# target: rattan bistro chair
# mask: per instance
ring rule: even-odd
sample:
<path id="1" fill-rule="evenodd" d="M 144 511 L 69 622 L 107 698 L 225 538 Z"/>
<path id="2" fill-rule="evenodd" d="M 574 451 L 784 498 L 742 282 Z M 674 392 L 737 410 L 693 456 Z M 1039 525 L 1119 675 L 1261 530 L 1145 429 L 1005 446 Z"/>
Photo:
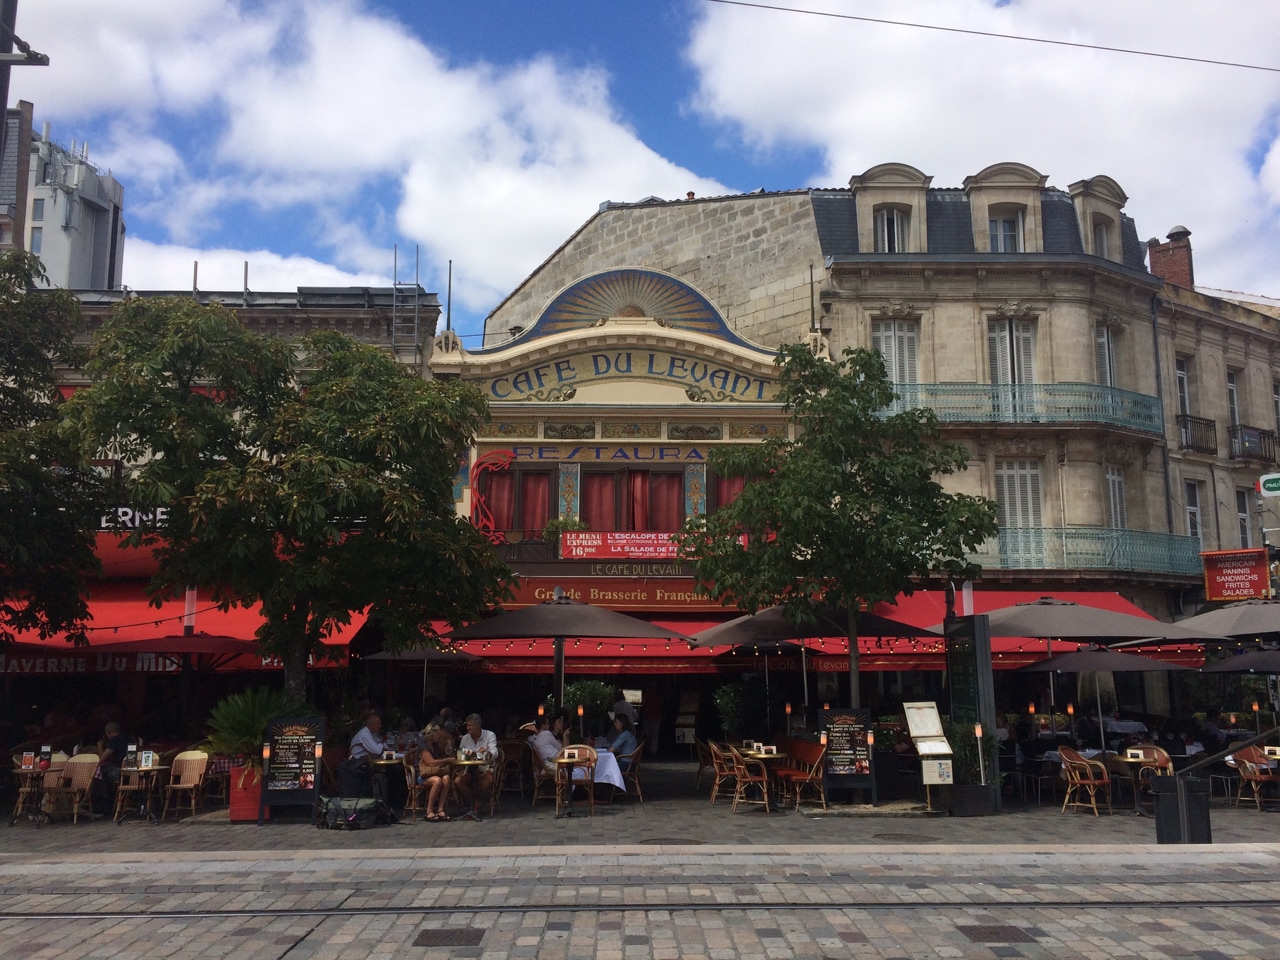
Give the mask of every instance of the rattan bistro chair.
<path id="1" fill-rule="evenodd" d="M 715 804 L 722 790 L 727 788 L 734 781 L 735 775 L 732 760 L 715 741 L 708 741 L 708 747 L 713 763 L 714 779 L 712 784 L 710 800 L 711 804 Z"/>
<path id="2" fill-rule="evenodd" d="M 1239 805 L 1245 794 L 1246 786 L 1250 790 L 1257 809 L 1261 811 L 1263 802 L 1262 791 L 1268 784 L 1280 784 L 1280 777 L 1270 769 L 1269 759 L 1260 747 L 1254 746 L 1237 750 L 1233 755 L 1240 781 L 1236 796 L 1235 807 Z"/>
<path id="3" fill-rule="evenodd" d="M 64 799 L 68 802 L 73 824 L 78 824 L 78 817 L 82 807 L 92 820 L 92 810 L 90 794 L 95 777 L 99 769 L 99 757 L 95 754 L 81 754 L 69 759 L 64 767 L 60 784 L 45 791 L 54 801 Z"/>
<path id="4" fill-rule="evenodd" d="M 532 806 L 536 806 L 538 799 L 556 799 L 556 780 L 555 771 L 548 768 L 536 750 L 530 748 L 528 752 L 532 777 Z"/>
<path id="5" fill-rule="evenodd" d="M 635 750 L 630 754 L 618 758 L 624 785 L 629 784 L 628 796 L 632 794 L 643 804 L 643 797 L 640 779 L 640 769 L 646 741 L 640 740 Z"/>
<path id="6" fill-rule="evenodd" d="M 204 787 L 204 780 L 209 762 L 209 754 L 198 750 L 186 750 L 178 753 L 171 761 L 169 783 L 164 786 L 164 802 L 161 815 L 161 821 L 166 817 L 171 802 L 177 794 L 187 793 L 191 816 L 196 814 L 197 806 L 201 804 Z M 180 809 L 179 805 L 175 803 L 175 809 Z"/>
<path id="7" fill-rule="evenodd" d="M 729 750 L 735 782 L 735 792 L 730 812 L 736 811 L 739 804 L 762 804 L 767 812 L 771 809 L 769 794 L 769 778 L 767 769 L 763 761 L 747 759 L 734 747 L 730 746 Z M 751 799 L 748 792 L 753 785 L 759 788 L 760 799 Z"/>
<path id="8" fill-rule="evenodd" d="M 1064 746 L 1059 748 L 1067 778 L 1068 786 L 1062 809 L 1062 814 L 1070 807 L 1091 809 L 1095 816 L 1099 816 L 1097 796 L 1101 791 L 1105 796 L 1108 812 L 1111 813 L 1111 781 L 1106 765 L 1098 760 L 1086 759 L 1074 750 Z"/>

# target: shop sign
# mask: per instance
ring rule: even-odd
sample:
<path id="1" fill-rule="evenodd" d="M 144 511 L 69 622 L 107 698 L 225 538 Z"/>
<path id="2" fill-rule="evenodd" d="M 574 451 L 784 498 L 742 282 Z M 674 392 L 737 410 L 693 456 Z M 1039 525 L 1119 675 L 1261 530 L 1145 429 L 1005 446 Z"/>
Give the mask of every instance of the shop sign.
<path id="1" fill-rule="evenodd" d="M 678 549 L 669 532 L 601 532 L 563 531 L 561 535 L 561 558 L 566 559 L 611 559 L 616 558 L 675 559 L 678 554 Z"/>
<path id="2" fill-rule="evenodd" d="M 97 674 L 106 673 L 179 673 L 181 668 L 177 658 L 151 652 L 127 654 L 95 653 L 74 653 L 51 650 L 45 655 L 32 655 L 28 653 L 0 652 L 0 674 L 37 675 Z"/>
<path id="3" fill-rule="evenodd" d="M 684 445 L 676 446 L 596 444 L 589 445 L 547 444 L 543 445 L 516 445 L 508 448 L 513 461 L 520 462 L 578 462 L 624 464 L 631 462 L 679 464 L 688 463 L 706 463 L 708 453 L 701 447 Z"/>
<path id="4" fill-rule="evenodd" d="M 1205 552 L 1200 554 L 1204 564 L 1204 576 L 1206 601 L 1228 601 L 1269 596 L 1270 579 L 1266 548 Z"/>
<path id="5" fill-rule="evenodd" d="M 646 380 L 680 384 L 703 400 L 767 401 L 774 399 L 777 389 L 774 381 L 691 356 L 661 351 L 609 351 L 577 355 L 530 366 L 513 373 L 489 380 L 486 390 L 491 399 L 502 401 L 543 400 L 564 396 L 565 392 L 587 383 L 614 380 Z"/>
<path id="6" fill-rule="evenodd" d="M 167 522 L 169 509 L 163 505 L 150 511 L 125 506 L 115 507 L 112 512 L 101 516 L 99 523 L 99 530 L 122 530 L 153 529 L 164 526 Z"/>
<path id="7" fill-rule="evenodd" d="M 562 587 L 565 596 L 571 599 L 594 604 L 616 610 L 660 611 L 665 610 L 709 610 L 723 612 L 724 607 L 713 598 L 697 595 L 693 579 L 572 578 L 526 577 L 514 588 L 515 600 L 510 606 L 532 605 L 553 599 L 555 587 Z"/>

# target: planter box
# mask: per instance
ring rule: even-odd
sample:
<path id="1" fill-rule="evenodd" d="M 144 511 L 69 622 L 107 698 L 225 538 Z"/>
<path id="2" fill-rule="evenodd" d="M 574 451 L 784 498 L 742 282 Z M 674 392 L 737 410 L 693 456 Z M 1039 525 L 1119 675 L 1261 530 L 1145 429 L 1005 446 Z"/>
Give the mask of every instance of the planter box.
<path id="1" fill-rule="evenodd" d="M 972 784 L 960 785 L 951 786 L 951 801 L 950 812 L 951 816 L 960 817 L 991 816 L 997 814 L 998 790 L 997 785 L 991 784 L 985 786 Z"/>
<path id="2" fill-rule="evenodd" d="M 231 822 L 256 822 L 258 818 L 258 811 L 261 792 L 261 774 L 255 770 L 247 772 L 241 767 L 232 767 L 230 774 L 230 781 L 228 787 L 230 818 Z M 264 819 L 269 819 L 270 809 L 266 809 Z M 243 774 L 243 786 L 240 785 Z"/>

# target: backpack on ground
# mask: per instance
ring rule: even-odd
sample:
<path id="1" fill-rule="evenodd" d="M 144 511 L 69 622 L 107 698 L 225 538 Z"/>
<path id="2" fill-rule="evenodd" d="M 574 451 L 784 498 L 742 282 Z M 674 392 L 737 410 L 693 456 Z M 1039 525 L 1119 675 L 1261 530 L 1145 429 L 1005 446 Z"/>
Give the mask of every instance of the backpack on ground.
<path id="1" fill-rule="evenodd" d="M 332 797 L 322 799 L 317 826 L 323 829 L 367 829 L 372 827 L 394 823 L 397 819 L 393 811 L 381 799 L 369 798 Z"/>

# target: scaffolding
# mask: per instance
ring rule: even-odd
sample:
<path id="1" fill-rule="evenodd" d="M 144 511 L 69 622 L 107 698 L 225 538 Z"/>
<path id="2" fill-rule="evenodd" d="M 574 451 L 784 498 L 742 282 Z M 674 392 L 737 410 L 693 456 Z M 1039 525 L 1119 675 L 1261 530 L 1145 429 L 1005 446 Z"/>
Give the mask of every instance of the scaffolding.
<path id="1" fill-rule="evenodd" d="M 415 244 L 415 264 L 414 279 L 412 283 L 400 283 L 398 275 L 398 244 L 393 250 L 393 289 L 391 330 L 393 351 L 398 353 L 403 349 L 421 350 L 419 316 L 420 297 L 423 292 L 418 280 L 419 262 L 419 247 Z"/>

